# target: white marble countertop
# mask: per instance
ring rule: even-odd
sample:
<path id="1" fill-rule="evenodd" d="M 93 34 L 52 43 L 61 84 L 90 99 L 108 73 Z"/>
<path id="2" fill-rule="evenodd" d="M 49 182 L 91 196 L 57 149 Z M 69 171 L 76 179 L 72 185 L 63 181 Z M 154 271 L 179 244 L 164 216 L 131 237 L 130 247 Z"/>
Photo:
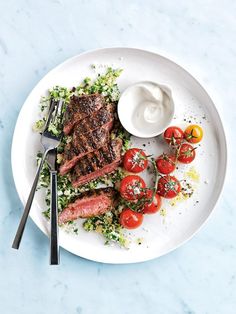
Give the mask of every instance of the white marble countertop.
<path id="1" fill-rule="evenodd" d="M 0 5 L 0 181 L 1 208 L 0 213 L 0 305 L 2 313 L 32 314 L 58 313 L 73 314 L 148 313 L 175 314 L 183 313 L 194 314 L 234 314 L 236 309 L 236 218 L 235 183 L 234 179 L 236 154 L 234 129 L 236 121 L 235 91 L 236 73 L 235 69 L 236 53 L 236 2 L 232 0 L 219 1 L 207 0 L 199 0 L 193 1 L 181 0 L 177 2 L 162 0 L 101 1 L 65 0 L 38 1 L 28 0 L 1 0 Z M 190 71 L 204 86 L 215 101 L 224 124 L 228 141 L 228 172 L 224 189 L 213 216 L 201 231 L 189 242 L 177 250 L 161 258 L 149 262 L 132 265 L 110 265 L 100 264 L 82 259 L 62 250 L 60 267 L 49 267 L 48 262 L 48 240 L 37 228 L 32 221 L 28 223 L 21 249 L 17 252 L 11 249 L 11 243 L 23 209 L 16 192 L 11 172 L 10 153 L 12 136 L 17 116 L 26 97 L 37 82 L 52 68 L 69 57 L 90 49 L 109 46 L 131 46 L 154 50 L 173 59 Z"/>

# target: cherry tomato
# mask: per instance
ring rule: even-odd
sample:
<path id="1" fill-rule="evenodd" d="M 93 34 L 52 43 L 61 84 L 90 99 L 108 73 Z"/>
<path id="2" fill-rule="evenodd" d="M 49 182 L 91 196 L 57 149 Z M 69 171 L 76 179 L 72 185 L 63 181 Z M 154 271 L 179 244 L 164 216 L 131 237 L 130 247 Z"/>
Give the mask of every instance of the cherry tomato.
<path id="1" fill-rule="evenodd" d="M 141 198 L 142 196 L 143 198 L 144 193 L 143 189 L 147 188 L 146 187 L 146 185 L 143 179 L 140 177 L 136 175 L 129 175 L 127 176 L 121 180 L 120 185 L 120 193 L 123 198 L 129 200 L 136 200 Z"/>
<path id="2" fill-rule="evenodd" d="M 150 203 L 145 203 L 144 207 L 142 212 L 145 214 L 153 214 L 157 212 L 160 208 L 162 203 L 161 197 L 156 193 L 154 197 L 152 202 Z M 147 199 L 151 200 L 153 196 L 153 191 L 151 190 L 147 190 L 145 196 Z"/>
<path id="3" fill-rule="evenodd" d="M 125 228 L 130 229 L 134 229 L 138 227 L 142 224 L 143 220 L 143 214 L 141 213 L 136 212 L 128 208 L 124 208 L 120 215 L 120 224 Z"/>
<path id="4" fill-rule="evenodd" d="M 143 150 L 137 148 L 134 148 L 130 149 L 125 153 L 123 161 L 124 167 L 127 171 L 135 173 L 137 173 L 141 172 L 147 168 L 148 162 L 146 155 Z"/>
<path id="5" fill-rule="evenodd" d="M 179 127 L 175 126 L 171 126 L 166 129 L 163 136 L 167 143 L 173 145 L 178 145 L 183 141 L 184 137 L 184 132 Z"/>
<path id="6" fill-rule="evenodd" d="M 189 125 L 186 129 L 184 133 L 185 135 L 185 139 L 190 143 L 199 143 L 202 139 L 203 135 L 203 131 L 201 127 L 198 125 Z"/>
<path id="7" fill-rule="evenodd" d="M 165 197 L 166 198 L 173 198 L 177 196 L 181 190 L 181 186 L 179 181 L 173 176 L 168 175 L 161 177 L 158 182 L 158 186 L 157 193 L 161 196 Z"/>
<path id="8" fill-rule="evenodd" d="M 194 148 L 189 144 L 186 143 L 182 144 L 179 150 L 179 152 L 178 161 L 179 161 L 186 164 L 191 163 L 195 158 L 196 153 L 195 152 L 195 148 Z"/>
<path id="9" fill-rule="evenodd" d="M 172 155 L 168 155 L 164 153 L 162 155 L 157 158 L 156 163 L 158 171 L 163 174 L 169 174 L 174 171 L 176 166 L 175 161 L 176 163 L 176 157 Z"/>

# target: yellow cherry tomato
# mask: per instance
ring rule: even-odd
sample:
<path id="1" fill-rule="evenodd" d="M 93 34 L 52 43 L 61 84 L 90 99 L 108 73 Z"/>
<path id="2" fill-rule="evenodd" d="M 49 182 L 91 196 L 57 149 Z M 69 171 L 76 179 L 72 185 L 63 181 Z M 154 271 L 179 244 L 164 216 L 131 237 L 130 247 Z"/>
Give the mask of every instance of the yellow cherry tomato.
<path id="1" fill-rule="evenodd" d="M 184 133 L 185 135 L 185 139 L 190 143 L 199 143 L 202 139 L 203 135 L 203 131 L 201 127 L 198 125 L 189 125 L 186 129 Z"/>

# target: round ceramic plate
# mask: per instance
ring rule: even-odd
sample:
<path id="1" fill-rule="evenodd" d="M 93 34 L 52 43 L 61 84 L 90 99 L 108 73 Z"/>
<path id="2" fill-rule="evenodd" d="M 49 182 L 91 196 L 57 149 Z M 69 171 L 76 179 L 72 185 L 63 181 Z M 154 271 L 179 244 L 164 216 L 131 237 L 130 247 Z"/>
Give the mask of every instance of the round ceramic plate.
<path id="1" fill-rule="evenodd" d="M 139 81 L 153 81 L 167 86 L 171 89 L 176 109 L 173 124 L 184 128 L 190 123 L 198 123 L 204 128 L 204 138 L 197 149 L 197 157 L 191 165 L 185 166 L 181 165 L 176 172 L 176 176 L 190 184 L 194 191 L 192 197 L 186 200 L 180 198 L 173 201 L 164 200 L 161 212 L 154 215 L 146 215 L 142 226 L 136 230 L 126 233 L 131 242 L 129 249 L 122 249 L 117 245 L 104 245 L 104 240 L 102 236 L 93 232 L 89 233 L 83 230 L 81 220 L 77 221 L 79 230 L 78 235 L 60 228 L 60 246 L 77 255 L 91 260 L 108 263 L 130 263 L 150 260 L 165 254 L 178 247 L 194 235 L 208 218 L 213 210 L 222 188 L 226 169 L 226 142 L 222 123 L 213 102 L 201 85 L 185 70 L 173 62 L 157 54 L 142 50 L 130 48 L 107 48 L 84 53 L 70 59 L 60 65 L 48 73 L 34 88 L 23 105 L 16 124 L 12 147 L 12 165 L 15 184 L 21 201 L 25 205 L 36 171 L 35 157 L 40 148 L 40 136 L 32 131 L 32 125 L 38 117 L 39 103 L 41 96 L 46 94 L 47 90 L 56 85 L 60 85 L 70 87 L 78 85 L 84 78 L 89 76 L 94 77 L 94 72 L 91 68 L 91 64 L 97 64 L 101 71 L 107 66 L 125 69 L 117 82 L 121 92 L 129 85 Z M 44 200 L 44 191 L 40 190 L 36 194 L 30 215 L 35 223 L 45 234 L 49 235 L 49 223 L 42 214 L 46 207 Z M 167 148 L 161 137 L 146 140 L 132 137 L 132 146 L 145 148 L 146 152 L 157 156 Z"/>

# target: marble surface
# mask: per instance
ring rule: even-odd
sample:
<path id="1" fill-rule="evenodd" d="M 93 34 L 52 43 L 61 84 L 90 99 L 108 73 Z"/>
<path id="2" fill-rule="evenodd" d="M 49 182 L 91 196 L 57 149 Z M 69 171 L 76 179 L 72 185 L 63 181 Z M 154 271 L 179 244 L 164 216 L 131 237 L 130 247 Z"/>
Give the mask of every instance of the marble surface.
<path id="1" fill-rule="evenodd" d="M 189 314 L 232 314 L 236 312 L 236 202 L 234 197 L 235 187 L 234 177 L 236 156 L 234 127 L 236 122 L 235 95 L 236 73 L 235 69 L 236 45 L 235 37 L 236 29 L 236 2 L 232 0 L 218 1 L 213 0 L 177 1 L 155 0 L 106 1 L 60 0 L 42 1 L 24 0 L 20 1 L 12 0 L 6 1 L 0 0 L 0 199 L 0 303 L 1 313 L 8 314 L 76 313 L 83 314 L 149 313 L 174 314 L 184 313 Z M 213 216 L 201 231 L 189 242 L 177 250 L 161 258 L 149 262 L 132 265 L 110 265 L 100 264 L 82 259 L 61 249 L 61 267 L 49 267 L 48 262 L 48 240 L 37 228 L 32 221 L 28 223 L 20 251 L 11 250 L 11 243 L 23 208 L 16 193 L 11 172 L 10 153 L 12 136 L 17 116 L 26 97 L 37 82 L 52 68 L 67 58 L 89 49 L 108 46 L 132 46 L 154 50 L 170 57 L 185 67 L 201 81 L 216 102 L 226 130 L 229 151 L 228 172 L 224 189 Z"/>

